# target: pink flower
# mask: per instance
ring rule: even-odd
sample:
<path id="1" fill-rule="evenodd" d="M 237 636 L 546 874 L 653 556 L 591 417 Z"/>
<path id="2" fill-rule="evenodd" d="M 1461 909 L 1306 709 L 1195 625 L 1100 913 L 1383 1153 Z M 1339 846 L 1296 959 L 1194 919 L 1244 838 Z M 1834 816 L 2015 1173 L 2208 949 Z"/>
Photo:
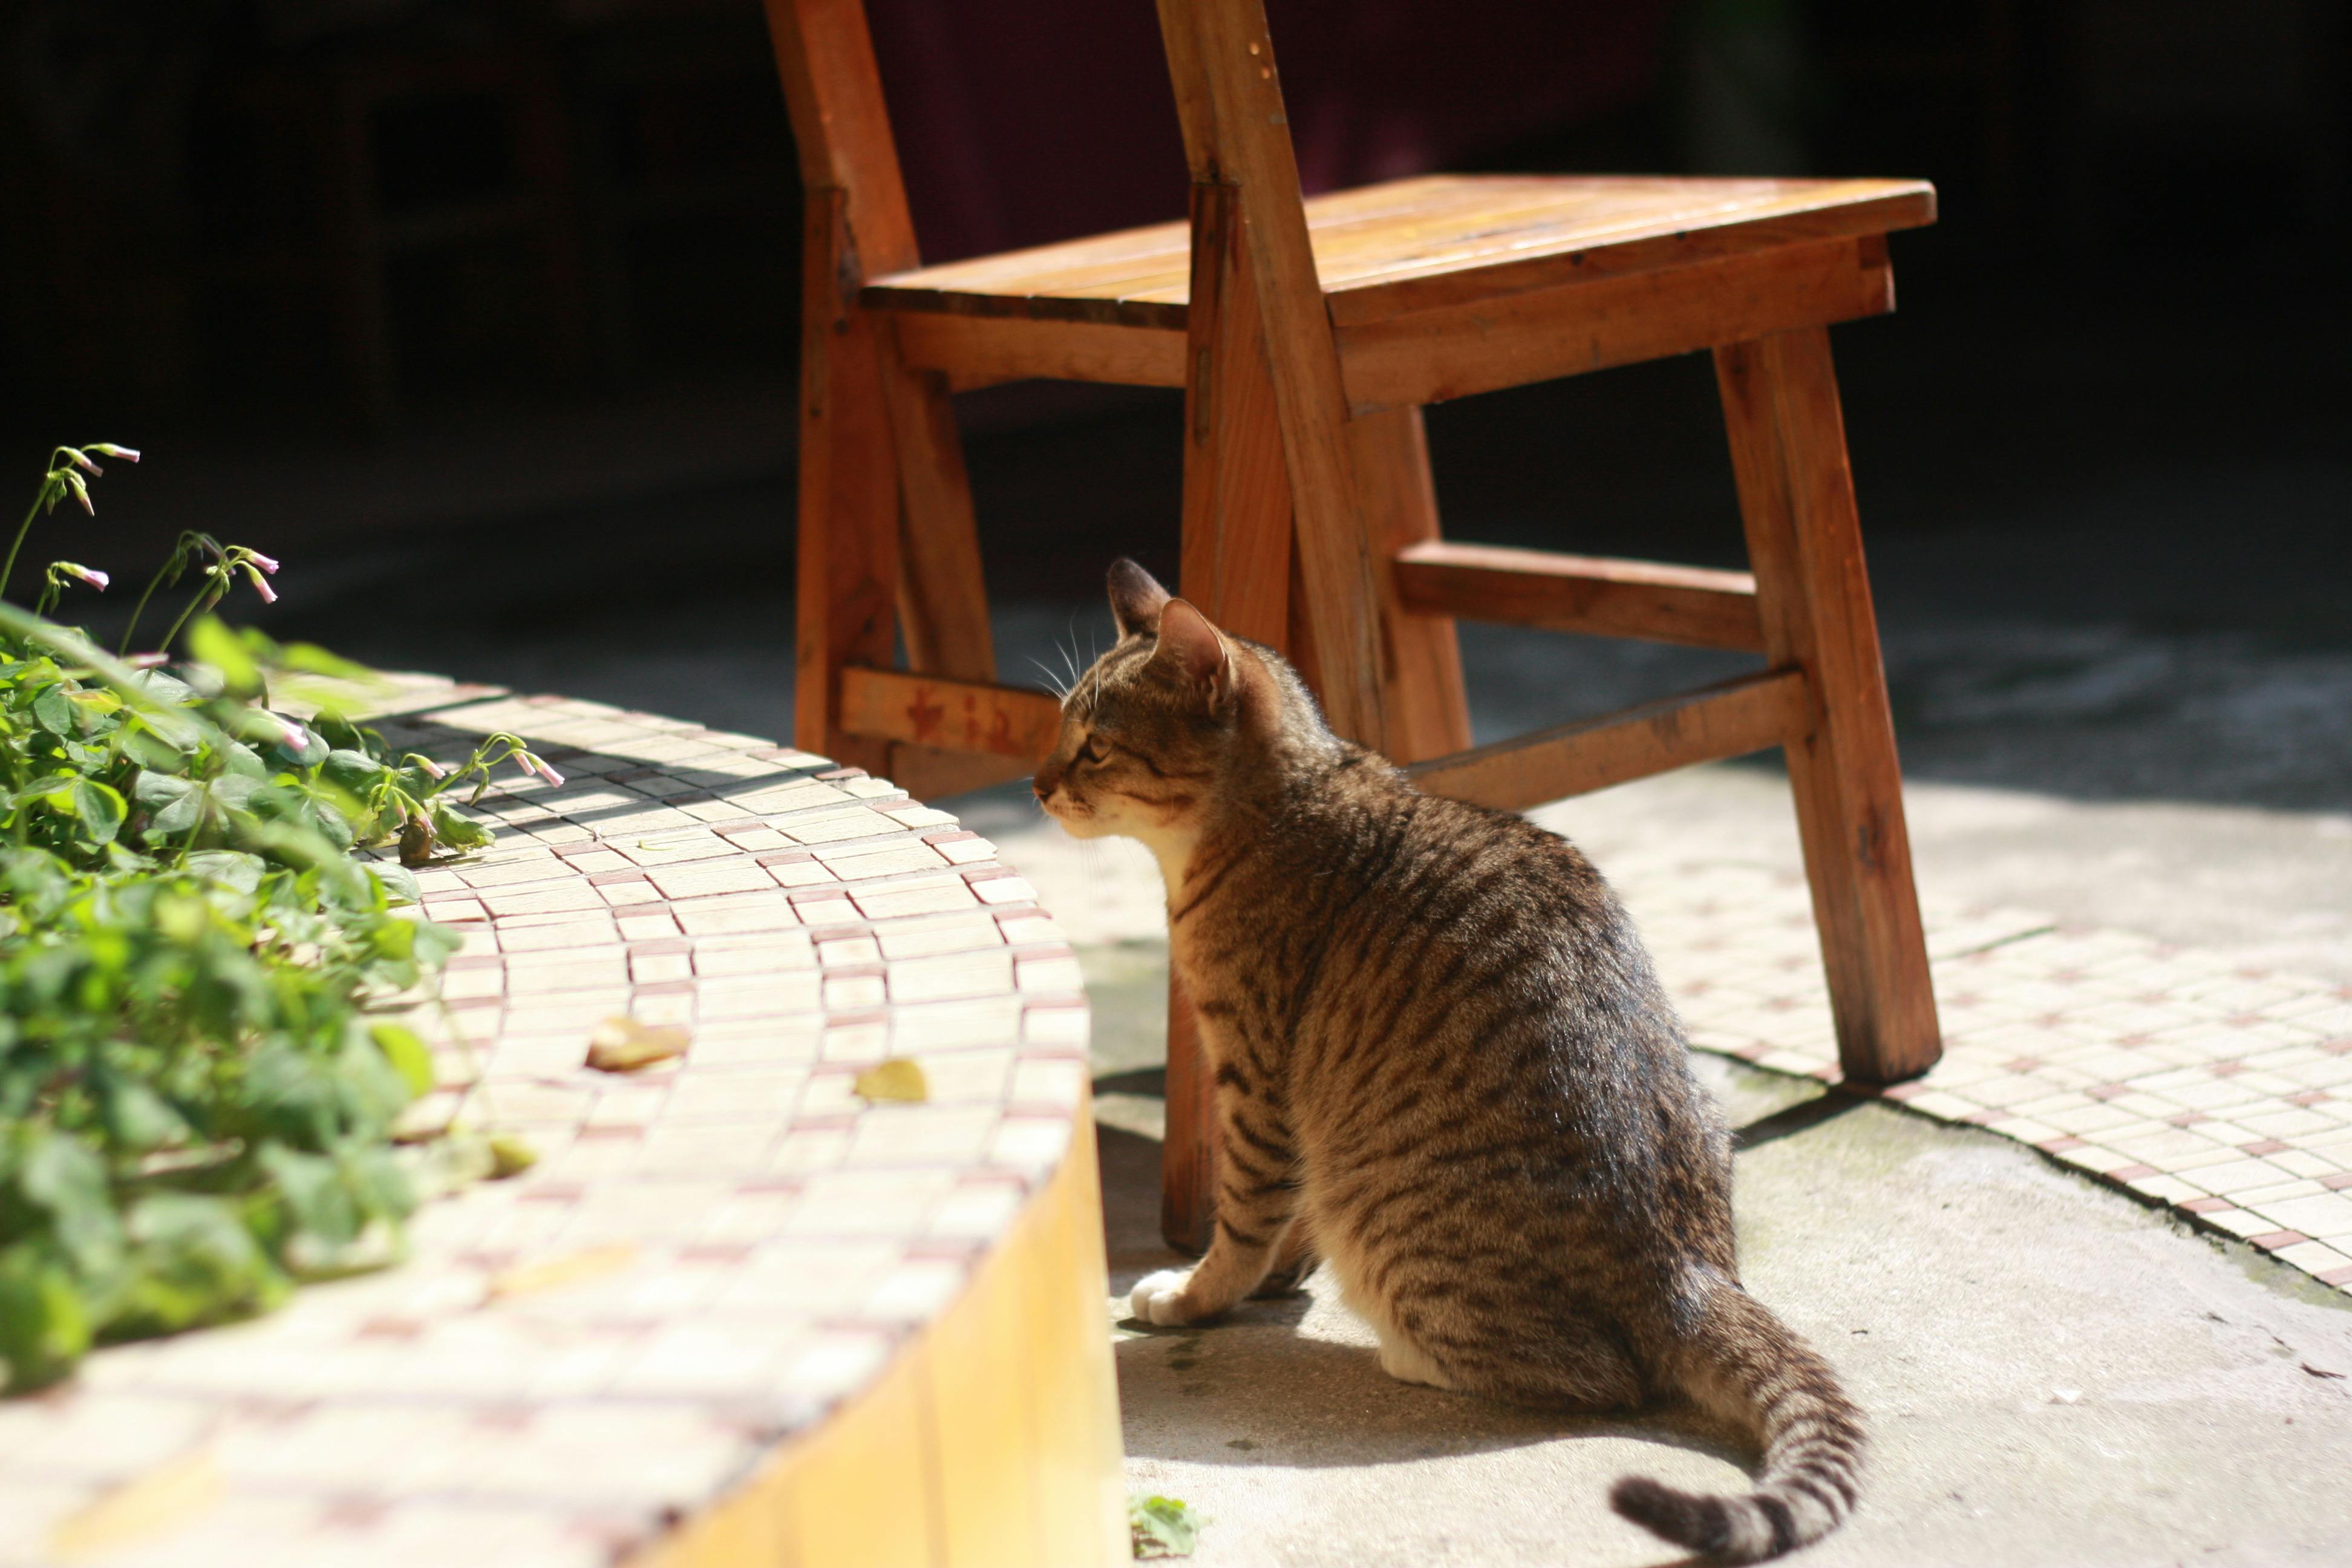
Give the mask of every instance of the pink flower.
<path id="1" fill-rule="evenodd" d="M 71 448 L 65 448 L 66 455 L 72 464 L 85 472 L 94 475 L 101 474 L 103 470 L 83 454 Z"/>
<path id="2" fill-rule="evenodd" d="M 265 604 L 274 604 L 278 597 L 260 573 L 247 566 L 247 574 L 252 584 Z"/>
<path id="3" fill-rule="evenodd" d="M 119 458 L 136 464 L 142 459 L 139 450 L 110 443 L 91 443 L 89 449 L 111 458 Z"/>
<path id="4" fill-rule="evenodd" d="M 283 744 L 288 751 L 299 753 L 303 751 L 308 742 L 308 734 L 303 725 L 272 712 L 270 717 L 278 721 L 281 728 Z"/>
<path id="5" fill-rule="evenodd" d="M 80 474 L 67 469 L 64 474 L 65 481 L 87 513 L 94 516 L 94 509 Z"/>
<path id="6" fill-rule="evenodd" d="M 422 770 L 430 777 L 437 780 L 446 776 L 446 770 L 430 759 L 419 756 L 417 760 Z"/>
<path id="7" fill-rule="evenodd" d="M 110 575 L 103 571 L 87 568 L 70 562 L 54 563 L 53 570 L 75 578 L 101 592 L 110 586 Z"/>
<path id="8" fill-rule="evenodd" d="M 249 550 L 245 552 L 251 563 L 257 565 L 268 574 L 275 574 L 280 570 L 280 563 L 272 557 Z"/>
<path id="9" fill-rule="evenodd" d="M 564 782 L 563 775 L 542 761 L 532 758 L 533 770 L 552 787 L 561 787 Z"/>
<path id="10" fill-rule="evenodd" d="M 143 669 L 158 668 L 168 662 L 169 656 L 162 650 L 131 655 L 124 661 L 132 668 Z"/>

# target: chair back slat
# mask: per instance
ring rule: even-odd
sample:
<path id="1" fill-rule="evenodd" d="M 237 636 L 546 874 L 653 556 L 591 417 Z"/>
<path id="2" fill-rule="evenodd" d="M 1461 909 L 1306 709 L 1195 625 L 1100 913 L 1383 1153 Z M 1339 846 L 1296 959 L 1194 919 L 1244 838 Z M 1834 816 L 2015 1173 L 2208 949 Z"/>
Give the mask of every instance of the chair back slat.
<path id="1" fill-rule="evenodd" d="M 1234 185 L 1275 391 L 1290 482 L 1306 621 L 1326 711 L 1339 732 L 1378 749 L 1385 742 L 1372 543 L 1358 509 L 1347 438 L 1348 407 L 1330 321 L 1314 261 L 1297 164 L 1262 0 L 1158 0 L 1176 97 L 1196 182 Z"/>
<path id="2" fill-rule="evenodd" d="M 920 264 L 909 209 L 862 0 L 766 0 L 766 8 L 806 190 L 844 192 L 858 279 L 912 268 Z"/>

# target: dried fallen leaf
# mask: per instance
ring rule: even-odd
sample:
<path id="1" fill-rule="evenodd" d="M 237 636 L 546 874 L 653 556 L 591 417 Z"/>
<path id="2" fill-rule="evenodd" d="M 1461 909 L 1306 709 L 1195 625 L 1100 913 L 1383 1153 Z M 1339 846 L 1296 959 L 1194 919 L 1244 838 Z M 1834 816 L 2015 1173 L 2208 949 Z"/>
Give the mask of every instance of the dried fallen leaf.
<path id="1" fill-rule="evenodd" d="M 684 1054 L 690 1043 L 689 1032 L 678 1026 L 649 1026 L 625 1016 L 612 1016 L 598 1025 L 592 1035 L 587 1059 L 588 1067 L 610 1072 L 633 1072 Z"/>
<path id="2" fill-rule="evenodd" d="M 2316 1367 L 2307 1363 L 2302 1363 L 2301 1369 L 2310 1375 L 2324 1379 L 2342 1380 L 2347 1377 L 2346 1373 Z"/>
<path id="3" fill-rule="evenodd" d="M 616 1272 L 635 1262 L 638 1255 L 635 1246 L 624 1243 L 582 1250 L 512 1268 L 492 1276 L 488 1284 L 488 1295 L 494 1300 L 542 1291 Z"/>
<path id="4" fill-rule="evenodd" d="M 173 1458 L 110 1489 L 58 1522 L 53 1529 L 48 1547 L 59 1559 L 75 1560 L 100 1554 L 185 1522 L 213 1509 L 222 1494 L 222 1477 L 212 1450 L 201 1447 Z"/>
<path id="5" fill-rule="evenodd" d="M 928 1100 L 928 1083 L 920 1065 L 909 1058 L 893 1057 L 858 1073 L 853 1084 L 854 1091 L 869 1101 L 922 1102 Z"/>
<path id="6" fill-rule="evenodd" d="M 493 1180 L 503 1180 L 520 1173 L 535 1165 L 540 1158 L 538 1152 L 528 1142 L 514 1134 L 499 1133 L 489 1136 L 488 1146 L 492 1161 L 490 1174 Z"/>

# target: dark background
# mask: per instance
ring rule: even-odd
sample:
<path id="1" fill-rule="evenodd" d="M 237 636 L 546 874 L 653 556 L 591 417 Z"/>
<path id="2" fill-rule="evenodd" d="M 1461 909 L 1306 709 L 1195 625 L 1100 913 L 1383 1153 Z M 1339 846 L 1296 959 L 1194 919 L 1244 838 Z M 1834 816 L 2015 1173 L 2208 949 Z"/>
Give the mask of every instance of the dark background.
<path id="1" fill-rule="evenodd" d="M 0 6 L 0 453 L 29 493 L 49 444 L 100 437 L 146 447 L 149 462 L 101 482 L 95 524 L 50 523 L 32 551 L 138 574 L 185 525 L 287 558 L 272 625 L 378 660 L 597 692 L 623 662 L 677 684 L 671 711 L 783 728 L 799 192 L 761 13 L 752 0 L 16 0 Z M 2338 0 L 1652 0 L 1269 1 L 1304 171 L 1315 189 L 1434 168 L 1917 175 L 1937 182 L 1943 221 L 1895 239 L 1901 313 L 1837 331 L 1857 474 L 1889 633 L 1953 616 L 2330 653 L 2352 649 L 2352 468 L 2347 459 L 2352 37 Z M 1185 181 L 1150 0 L 870 0 L 925 257 L 935 260 L 1180 215 Z M 1704 356 L 1468 400 L 1431 411 L 1442 504 L 1460 537 L 1736 562 L 1738 524 Z M 993 591 L 1007 603 L 1077 601 L 1116 552 L 1173 567 L 1179 450 L 1174 395 L 1031 384 L 962 399 Z M 693 688 L 712 679 L 769 694 L 720 700 Z"/>

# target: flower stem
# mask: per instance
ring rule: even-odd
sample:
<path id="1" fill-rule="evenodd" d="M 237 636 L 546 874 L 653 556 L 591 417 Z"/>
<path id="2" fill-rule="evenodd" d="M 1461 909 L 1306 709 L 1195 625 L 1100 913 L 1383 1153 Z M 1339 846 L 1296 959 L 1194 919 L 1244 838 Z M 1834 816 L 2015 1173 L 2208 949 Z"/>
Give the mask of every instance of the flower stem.
<path id="1" fill-rule="evenodd" d="M 162 565 L 142 592 L 117 649 L 118 658 L 126 657 L 137 626 L 155 590 L 170 576 L 173 575 L 184 567 L 184 556 L 186 546 L 184 541 Z"/>
<path id="2" fill-rule="evenodd" d="M 17 531 L 5 560 L 5 566 L 0 566 L 0 598 L 4 598 L 19 552 L 33 523 L 41 512 L 43 504 L 48 498 L 49 485 L 46 479 L 34 502 Z"/>
<path id="3" fill-rule="evenodd" d="M 215 568 L 208 572 L 206 581 L 166 633 L 159 647 L 166 653 L 184 626 L 194 615 L 210 610 L 226 593 L 226 574 Z"/>

